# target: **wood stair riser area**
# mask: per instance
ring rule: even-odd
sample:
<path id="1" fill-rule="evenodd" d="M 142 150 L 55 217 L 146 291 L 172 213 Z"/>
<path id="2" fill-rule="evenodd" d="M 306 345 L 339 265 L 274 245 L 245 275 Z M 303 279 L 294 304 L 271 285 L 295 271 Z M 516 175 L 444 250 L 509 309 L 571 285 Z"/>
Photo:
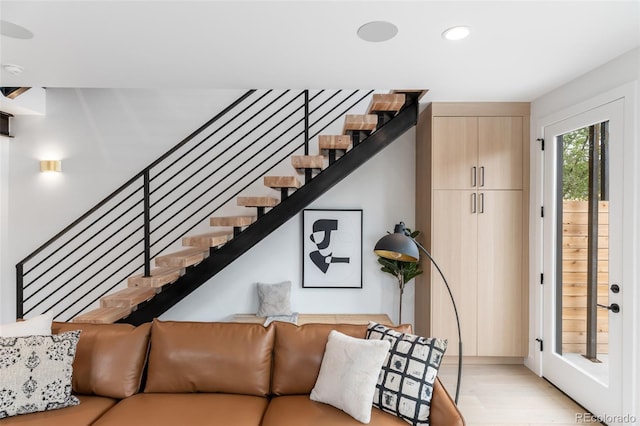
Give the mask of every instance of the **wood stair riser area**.
<path id="1" fill-rule="evenodd" d="M 99 323 L 112 323 L 127 317 L 141 304 L 153 299 L 163 288 L 175 282 L 192 267 L 203 261 L 209 256 L 215 256 L 215 250 L 224 245 L 266 214 L 265 209 L 274 207 L 288 198 L 291 192 L 303 187 L 300 181 L 296 176 L 265 176 L 263 184 L 267 187 L 280 191 L 281 198 L 241 196 L 237 198 L 237 205 L 257 209 L 257 216 L 247 215 L 219 217 L 210 217 L 209 222 L 210 226 L 218 228 L 233 228 L 233 232 L 225 230 L 195 235 L 190 235 L 182 237 L 182 245 L 189 248 L 172 253 L 162 255 L 155 258 L 156 267 L 150 271 L 150 277 L 140 273 L 127 279 L 128 287 L 101 298 L 100 307 L 73 318 L 73 322 Z M 291 164 L 298 173 L 305 175 L 305 183 L 309 182 L 313 176 L 324 169 L 326 156 L 330 166 L 350 149 L 355 146 L 388 121 L 409 102 L 407 93 L 417 98 L 427 91 L 404 91 L 385 94 L 374 94 L 367 110 L 367 114 L 354 115 L 350 114 L 346 115 L 342 135 L 319 135 L 318 140 L 319 155 L 291 155 Z"/>
<path id="2" fill-rule="evenodd" d="M 163 267 L 186 268 L 201 262 L 209 255 L 208 250 L 204 250 L 201 248 L 192 248 L 156 257 L 155 262 L 156 266 Z"/>
<path id="3" fill-rule="evenodd" d="M 329 160 L 329 165 L 333 164 L 339 155 L 344 155 L 351 146 L 352 143 L 350 135 L 320 135 L 318 141 L 320 153 L 323 155 L 327 155 Z"/>
<path id="4" fill-rule="evenodd" d="M 242 196 L 237 198 L 237 205 L 239 206 L 257 208 L 257 216 L 259 220 L 266 212 L 266 208 L 274 207 L 280 203 L 278 199 L 271 197 L 248 197 Z"/>
<path id="5" fill-rule="evenodd" d="M 146 277 L 142 274 L 133 276 L 128 279 L 128 287 L 141 287 L 160 288 L 177 280 L 182 274 L 184 270 L 183 268 L 155 268 L 150 271 L 150 276 Z"/>
<path id="6" fill-rule="evenodd" d="M 289 191 L 297 189 L 301 187 L 300 181 L 294 176 L 265 176 L 263 180 L 264 186 L 268 187 L 273 189 L 280 190 L 281 194 L 280 202 L 284 200 L 289 197 Z"/>
<path id="7" fill-rule="evenodd" d="M 236 237 L 242 230 L 244 228 L 252 224 L 257 220 L 257 216 L 231 216 L 227 217 L 210 217 L 210 226 L 221 227 L 233 227 L 233 237 Z"/>

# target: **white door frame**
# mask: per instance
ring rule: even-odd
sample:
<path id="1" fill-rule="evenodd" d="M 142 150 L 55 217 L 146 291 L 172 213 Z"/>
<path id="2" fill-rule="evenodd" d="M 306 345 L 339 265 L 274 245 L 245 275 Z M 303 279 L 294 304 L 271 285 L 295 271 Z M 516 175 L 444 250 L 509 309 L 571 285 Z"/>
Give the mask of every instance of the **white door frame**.
<path id="1" fill-rule="evenodd" d="M 622 277 L 625 287 L 625 309 L 622 318 L 623 325 L 622 334 L 623 343 L 622 354 L 623 371 L 622 394 L 622 412 L 636 418 L 637 422 L 632 424 L 640 424 L 640 316 L 638 312 L 640 308 L 640 246 L 640 184 L 640 145 L 636 123 L 639 122 L 637 106 L 637 82 L 632 82 L 606 92 L 573 106 L 561 110 L 536 120 L 533 116 L 531 149 L 530 270 L 529 298 L 530 302 L 529 352 L 524 364 L 539 376 L 543 375 L 542 358 L 536 338 L 544 339 L 543 330 L 543 294 L 540 276 L 543 270 L 543 222 L 539 212 L 543 202 L 544 153 L 540 150 L 540 142 L 535 140 L 543 137 L 544 127 L 621 98 L 624 100 L 623 147 L 624 154 L 623 165 L 624 169 L 623 184 L 624 204 L 623 208 Z"/>

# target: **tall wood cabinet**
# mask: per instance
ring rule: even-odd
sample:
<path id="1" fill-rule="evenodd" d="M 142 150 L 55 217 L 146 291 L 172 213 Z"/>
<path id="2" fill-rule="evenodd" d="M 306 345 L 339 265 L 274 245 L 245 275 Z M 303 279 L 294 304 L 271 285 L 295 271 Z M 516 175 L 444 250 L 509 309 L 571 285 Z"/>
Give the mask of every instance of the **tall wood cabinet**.
<path id="1" fill-rule="evenodd" d="M 522 357 L 526 355 L 528 322 L 527 278 L 528 196 L 529 161 L 528 152 L 529 128 L 529 103 L 432 103 L 422 112 L 418 121 L 416 155 L 416 229 L 423 231 L 420 240 L 430 251 L 446 276 L 456 301 L 462 329 L 463 355 L 483 357 Z M 415 324 L 418 334 L 449 339 L 448 355 L 458 355 L 457 330 L 450 298 L 437 271 L 423 258 L 422 265 L 426 273 L 416 279 Z"/>

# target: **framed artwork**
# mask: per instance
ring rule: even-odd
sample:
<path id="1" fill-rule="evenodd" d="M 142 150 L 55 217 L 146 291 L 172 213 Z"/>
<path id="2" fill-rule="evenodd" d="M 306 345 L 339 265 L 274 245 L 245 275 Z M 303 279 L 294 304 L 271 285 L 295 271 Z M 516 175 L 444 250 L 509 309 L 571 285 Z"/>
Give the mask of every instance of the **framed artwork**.
<path id="1" fill-rule="evenodd" d="M 303 260 L 302 265 L 303 273 L 302 284 L 303 288 L 362 288 L 362 210 L 328 210 L 306 209 L 303 212 L 302 238 Z"/>

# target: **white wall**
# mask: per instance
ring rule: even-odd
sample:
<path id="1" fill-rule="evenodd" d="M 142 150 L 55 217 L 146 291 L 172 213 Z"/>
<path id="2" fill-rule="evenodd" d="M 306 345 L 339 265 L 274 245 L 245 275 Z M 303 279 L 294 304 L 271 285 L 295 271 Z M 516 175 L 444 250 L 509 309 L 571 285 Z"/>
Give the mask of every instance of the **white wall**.
<path id="1" fill-rule="evenodd" d="M 625 310 L 623 369 L 624 378 L 623 389 L 623 406 L 626 413 L 633 413 L 637 416 L 640 405 L 638 389 L 640 383 L 639 344 L 638 337 L 640 330 L 637 311 L 640 307 L 640 271 L 638 265 L 640 257 L 640 165 L 640 142 L 638 138 L 639 113 L 638 96 L 638 83 L 640 79 L 640 49 L 635 49 L 549 93 L 532 102 L 531 111 L 532 204 L 531 221 L 531 236 L 530 333 L 530 352 L 525 364 L 540 375 L 542 371 L 541 356 L 533 339 L 542 335 L 541 326 L 541 288 L 539 281 L 542 248 L 540 235 L 542 235 L 539 207 L 542 203 L 542 154 L 535 139 L 542 137 L 542 127 L 552 120 L 558 121 L 578 113 L 583 109 L 596 106 L 601 100 L 606 102 L 611 92 L 625 97 L 624 172 L 624 245 L 623 271 Z"/>
<path id="2" fill-rule="evenodd" d="M 5 284 L 0 284 L 0 322 L 5 322 L 12 319 L 9 315 L 9 311 L 15 304 L 5 292 L 5 288 L 9 288 L 12 282 L 4 273 L 5 269 L 4 265 L 9 265 L 7 246 L 8 246 L 8 194 L 9 172 L 9 147 L 10 139 L 5 137 L 0 137 L 0 266 L 0 283 L 7 283 Z"/>
<path id="3" fill-rule="evenodd" d="M 47 115 L 42 117 L 17 117 L 12 126 L 16 137 L 9 142 L 10 168 L 4 182 L 8 182 L 7 232 L 2 228 L 2 241 L 9 249 L 0 259 L 0 323 L 15 319 L 15 264 L 24 257 L 226 106 L 240 95 L 242 91 L 185 90 L 47 89 Z M 410 228 L 414 220 L 414 134 L 413 129 L 314 203 L 311 208 L 363 208 L 363 267 L 364 289 L 301 289 L 300 220 L 298 215 L 185 300 L 165 314 L 162 318 L 213 320 L 224 319 L 236 312 L 251 312 L 256 310 L 255 282 L 274 282 L 287 279 L 294 283 L 293 308 L 301 312 L 382 312 L 397 317 L 397 291 L 393 279 L 379 271 L 371 250 L 377 239 L 397 221 L 404 220 Z M 47 175 L 38 173 L 39 159 L 62 159 L 62 174 Z M 413 321 L 413 285 L 409 284 L 405 294 L 403 318 L 409 322 Z"/>

